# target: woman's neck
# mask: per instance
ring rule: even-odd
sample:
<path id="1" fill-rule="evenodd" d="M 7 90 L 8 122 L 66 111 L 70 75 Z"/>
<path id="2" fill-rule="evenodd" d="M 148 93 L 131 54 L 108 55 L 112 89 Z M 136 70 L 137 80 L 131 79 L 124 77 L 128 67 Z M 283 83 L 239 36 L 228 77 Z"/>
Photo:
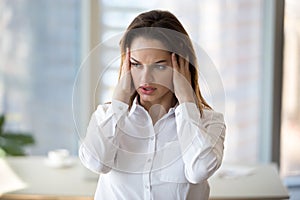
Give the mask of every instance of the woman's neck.
<path id="1" fill-rule="evenodd" d="M 170 108 L 174 107 L 176 105 L 177 101 L 173 93 L 172 95 L 163 99 L 163 101 L 156 102 L 142 101 L 138 96 L 138 100 L 139 104 L 143 106 L 148 112 L 152 120 L 153 124 L 154 124 L 168 112 Z"/>

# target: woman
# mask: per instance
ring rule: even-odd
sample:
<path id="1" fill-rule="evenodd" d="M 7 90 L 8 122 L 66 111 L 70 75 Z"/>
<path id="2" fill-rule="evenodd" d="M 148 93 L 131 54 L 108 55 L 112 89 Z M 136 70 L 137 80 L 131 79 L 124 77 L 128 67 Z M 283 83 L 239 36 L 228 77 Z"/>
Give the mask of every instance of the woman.
<path id="1" fill-rule="evenodd" d="M 122 57 L 119 81 L 110 104 L 99 105 L 97 109 L 93 114 L 79 152 L 80 159 L 85 166 L 95 172 L 101 174 L 94 199 L 209 199 L 209 186 L 207 180 L 221 165 L 223 154 L 225 130 L 223 115 L 212 110 L 202 96 L 199 88 L 196 56 L 190 39 L 183 26 L 174 15 L 166 11 L 153 10 L 141 14 L 135 18 L 129 26 L 120 43 Z"/>

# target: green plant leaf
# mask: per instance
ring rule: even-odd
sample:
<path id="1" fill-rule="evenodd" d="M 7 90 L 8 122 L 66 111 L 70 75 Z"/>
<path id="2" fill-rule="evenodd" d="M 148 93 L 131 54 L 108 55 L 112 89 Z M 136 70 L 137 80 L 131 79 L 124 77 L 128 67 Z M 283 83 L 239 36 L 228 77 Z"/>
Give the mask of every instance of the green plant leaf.
<path id="1" fill-rule="evenodd" d="M 5 116 L 4 115 L 0 115 L 0 135 L 3 133 L 5 120 Z"/>
<path id="2" fill-rule="evenodd" d="M 4 131 L 5 115 L 0 115 L 0 149 L 3 155 L 3 151 L 6 155 L 17 156 L 23 156 L 25 155 L 24 146 L 29 145 L 31 145 L 35 143 L 34 137 L 30 134 L 25 132 L 16 132 Z"/>
<path id="3" fill-rule="evenodd" d="M 1 139 L 0 142 L 1 148 L 5 151 L 7 155 L 18 156 L 23 156 L 25 155 L 25 151 L 23 150 L 23 146 L 17 143 L 15 140 L 11 139 L 6 139 L 0 138 Z"/>
<path id="4" fill-rule="evenodd" d="M 32 138 L 34 137 L 28 134 L 23 134 L 9 133 L 5 133 L 0 136 L 0 137 L 4 138 L 8 140 L 15 141 L 16 144 L 21 145 L 25 145 L 34 144 L 35 142 L 34 138 Z"/>

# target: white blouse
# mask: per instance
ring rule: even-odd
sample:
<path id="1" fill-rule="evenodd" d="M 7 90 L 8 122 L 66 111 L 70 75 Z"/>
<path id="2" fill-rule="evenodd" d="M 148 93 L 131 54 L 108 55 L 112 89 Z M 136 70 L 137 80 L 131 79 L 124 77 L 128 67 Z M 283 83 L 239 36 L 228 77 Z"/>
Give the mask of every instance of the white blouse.
<path id="1" fill-rule="evenodd" d="M 207 200 L 209 196 L 209 186 L 207 180 L 221 165 L 223 155 L 225 131 L 225 126 L 223 115 L 211 110 L 204 110 L 202 118 L 195 103 L 183 103 L 172 109 L 153 125 L 149 114 L 144 108 L 135 102 L 129 112 L 128 105 L 119 101 L 113 100 L 111 104 L 99 105 L 97 109 L 93 114 L 88 127 L 86 135 L 79 149 L 79 156 L 83 164 L 89 169 L 100 174 L 95 196 L 95 200 L 146 199 L 199 199 Z"/>

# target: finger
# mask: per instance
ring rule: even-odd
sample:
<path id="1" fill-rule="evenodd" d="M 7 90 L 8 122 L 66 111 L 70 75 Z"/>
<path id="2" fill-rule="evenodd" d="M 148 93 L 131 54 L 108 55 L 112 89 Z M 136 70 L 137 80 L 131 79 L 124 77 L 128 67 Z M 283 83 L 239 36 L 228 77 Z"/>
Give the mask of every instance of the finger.
<path id="1" fill-rule="evenodd" d="M 189 62 L 188 58 L 186 58 L 180 57 L 179 64 L 180 62 L 179 73 L 190 83 L 191 81 L 191 74 L 189 68 Z"/>
<path id="2" fill-rule="evenodd" d="M 191 82 L 191 77 L 192 75 L 190 69 L 190 64 L 188 56 L 185 60 L 185 71 L 187 72 L 185 72 L 187 79 L 189 82 L 190 84 Z"/>
<path id="3" fill-rule="evenodd" d="M 189 69 L 189 60 L 188 56 L 185 60 L 185 65 L 186 69 Z"/>
<path id="4" fill-rule="evenodd" d="M 125 72 L 129 71 L 130 67 L 130 52 L 128 46 L 126 49 L 126 53 L 124 63 L 125 65 L 124 66 Z"/>
<path id="5" fill-rule="evenodd" d="M 184 66 L 185 72 L 186 73 L 190 74 L 189 67 L 189 59 L 187 58 L 183 60 L 185 60 Z"/>
<path id="6" fill-rule="evenodd" d="M 181 72 L 184 72 L 185 70 L 185 59 L 182 57 L 181 56 L 179 60 Z"/>
<path id="7" fill-rule="evenodd" d="M 188 59 L 187 59 L 183 57 L 179 57 L 179 68 L 181 73 L 183 73 L 187 72 L 188 66 L 189 68 L 189 63 Z"/>

